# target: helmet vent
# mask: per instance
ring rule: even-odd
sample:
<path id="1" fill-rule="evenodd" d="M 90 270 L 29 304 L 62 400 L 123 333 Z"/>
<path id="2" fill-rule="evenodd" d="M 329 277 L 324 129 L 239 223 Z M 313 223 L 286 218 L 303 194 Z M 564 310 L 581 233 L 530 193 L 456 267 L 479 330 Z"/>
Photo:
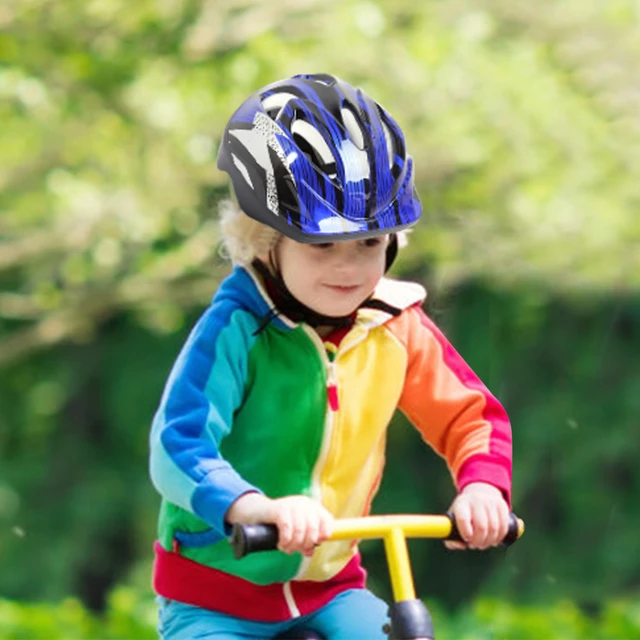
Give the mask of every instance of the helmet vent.
<path id="1" fill-rule="evenodd" d="M 322 84 L 326 86 L 331 86 L 335 84 L 335 77 L 328 74 L 312 74 L 305 77 L 317 83 Z"/>
<path id="2" fill-rule="evenodd" d="M 296 119 L 291 126 L 291 133 L 297 145 L 315 166 L 331 178 L 336 178 L 336 160 L 325 140 L 313 125 L 306 121 L 301 119 Z"/>
<path id="3" fill-rule="evenodd" d="M 385 138 L 388 155 L 389 168 L 391 169 L 394 165 L 394 145 L 392 136 L 386 123 L 381 118 L 382 127 Z"/>
<path id="4" fill-rule="evenodd" d="M 364 139 L 361 127 L 360 127 L 354 114 L 350 109 L 342 108 L 341 111 L 344 124 L 347 131 L 352 141 L 360 150 L 364 149 Z"/>
<path id="5" fill-rule="evenodd" d="M 286 92 L 278 92 L 268 96 L 262 100 L 262 105 L 265 111 L 269 116 L 271 118 L 275 120 L 283 107 L 292 99 L 296 99 L 296 95 Z"/>

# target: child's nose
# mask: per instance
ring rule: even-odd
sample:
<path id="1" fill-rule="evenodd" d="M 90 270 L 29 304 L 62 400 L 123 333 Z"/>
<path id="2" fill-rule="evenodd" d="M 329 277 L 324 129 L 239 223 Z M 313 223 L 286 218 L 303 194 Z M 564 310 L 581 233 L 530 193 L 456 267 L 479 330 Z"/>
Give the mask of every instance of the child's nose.
<path id="1" fill-rule="evenodd" d="M 344 250 L 338 253 L 335 265 L 336 269 L 346 272 L 356 269 L 359 265 L 360 261 L 360 257 L 357 251 Z"/>

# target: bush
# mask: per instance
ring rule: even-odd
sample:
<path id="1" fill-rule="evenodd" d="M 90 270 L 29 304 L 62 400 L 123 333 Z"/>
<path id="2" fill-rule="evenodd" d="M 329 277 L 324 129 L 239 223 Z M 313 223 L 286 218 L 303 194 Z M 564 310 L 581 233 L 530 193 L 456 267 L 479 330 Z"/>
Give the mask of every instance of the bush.
<path id="1" fill-rule="evenodd" d="M 77 599 L 69 598 L 59 603 L 26 604 L 0 599 L 0 638 L 7 640 L 149 640 L 157 638 L 156 625 L 156 606 L 153 598 L 150 594 L 140 595 L 133 589 L 121 587 L 114 590 L 109 599 L 109 606 L 105 615 L 101 617 L 93 616 L 85 610 Z"/>
<path id="2" fill-rule="evenodd" d="M 438 640 L 625 640 L 640 639 L 640 599 L 630 599 L 607 602 L 598 614 L 588 615 L 572 602 L 562 601 L 544 606 L 528 607 L 495 600 L 483 599 L 453 615 L 447 613 L 437 605 L 431 607 Z M 156 607 L 152 596 L 147 593 L 141 594 L 133 589 L 120 587 L 111 594 L 107 613 L 101 618 L 90 615 L 77 600 L 69 598 L 57 604 L 25 604 L 0 599 L 0 637 L 7 640 L 144 640 L 156 638 Z"/>
<path id="3" fill-rule="evenodd" d="M 593 615 L 586 614 L 576 604 L 569 601 L 560 601 L 548 605 L 530 606 L 517 605 L 497 600 L 482 599 L 474 603 L 471 608 L 450 617 L 436 609 L 432 612 L 438 640 L 629 640 L 640 637 L 640 603 L 632 599 L 615 601 L 605 604 L 601 612 Z"/>

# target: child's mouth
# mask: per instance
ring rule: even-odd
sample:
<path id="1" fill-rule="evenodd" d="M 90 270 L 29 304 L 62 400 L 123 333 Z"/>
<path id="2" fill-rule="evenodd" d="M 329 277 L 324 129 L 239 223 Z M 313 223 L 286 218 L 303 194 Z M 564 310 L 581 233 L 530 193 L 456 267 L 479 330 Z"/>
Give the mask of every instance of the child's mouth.
<path id="1" fill-rule="evenodd" d="M 359 289 L 359 285 L 335 285 L 327 284 L 325 286 L 334 291 L 341 293 L 350 293 L 354 292 Z"/>

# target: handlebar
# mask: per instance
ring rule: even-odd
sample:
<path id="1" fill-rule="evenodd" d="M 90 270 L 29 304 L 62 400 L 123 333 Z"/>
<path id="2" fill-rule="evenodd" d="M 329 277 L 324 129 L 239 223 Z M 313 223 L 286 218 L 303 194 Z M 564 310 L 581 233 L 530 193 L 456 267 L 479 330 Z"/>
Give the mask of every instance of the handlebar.
<path id="1" fill-rule="evenodd" d="M 386 538 L 394 530 L 398 530 L 407 538 L 434 538 L 448 540 L 462 541 L 457 528 L 453 514 L 449 512 L 443 515 L 393 515 L 338 519 L 334 521 L 333 533 L 327 541 Z M 278 530 L 275 524 L 260 524 L 248 525 L 234 524 L 231 539 L 234 556 L 239 559 L 251 553 L 276 549 L 278 544 Z M 524 532 L 524 522 L 511 512 L 508 532 L 501 544 L 505 548 L 514 543 Z"/>

